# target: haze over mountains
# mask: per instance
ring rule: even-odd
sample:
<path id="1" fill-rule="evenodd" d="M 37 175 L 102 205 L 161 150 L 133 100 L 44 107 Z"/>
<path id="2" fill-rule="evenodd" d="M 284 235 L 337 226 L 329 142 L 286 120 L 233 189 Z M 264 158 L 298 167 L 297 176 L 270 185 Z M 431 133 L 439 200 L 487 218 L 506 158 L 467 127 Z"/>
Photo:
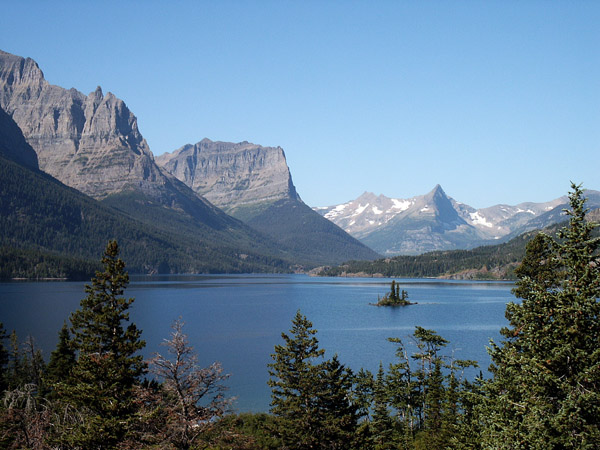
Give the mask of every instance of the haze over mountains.
<path id="1" fill-rule="evenodd" d="M 344 229 L 349 233 L 383 255 L 414 255 L 437 250 L 468 249 L 483 245 L 505 242 L 517 235 L 533 229 L 540 229 L 564 219 L 563 210 L 567 205 L 567 196 L 543 203 L 524 203 L 513 206 L 503 204 L 481 209 L 476 209 L 448 197 L 438 184 L 432 191 L 427 194 L 406 199 L 391 198 L 366 192 L 356 199 L 340 205 L 313 208 L 318 212 Z M 600 192 L 587 189 L 588 206 L 592 208 L 600 207 Z"/>
<path id="2" fill-rule="evenodd" d="M 281 271 L 281 261 L 287 261 L 289 266 L 331 263 L 353 258 L 368 259 L 378 255 L 304 205 L 296 194 L 284 157 L 282 165 L 263 164 L 258 177 L 264 188 L 256 190 L 256 180 L 247 173 L 235 174 L 241 185 L 224 187 L 237 195 L 230 195 L 230 205 L 218 201 L 222 207 L 231 211 L 241 204 L 263 205 L 245 218 L 254 220 L 253 224 L 245 223 L 225 213 L 176 177 L 159 167 L 138 128 L 136 118 L 123 102 L 110 93 L 104 95 L 100 87 L 87 96 L 74 89 L 69 90 L 49 84 L 35 61 L 0 51 L 0 106 L 17 125 L 36 154 L 40 169 L 67 185 L 94 198 L 145 225 L 172 235 L 185 236 L 193 241 L 190 246 L 200 245 L 212 249 L 204 256 L 194 255 L 204 262 L 195 266 L 206 271 L 208 257 L 219 259 L 214 253 L 219 246 L 229 258 L 234 248 L 238 258 L 272 260 Z M 203 192 L 217 201 L 227 198 L 220 184 L 208 179 Z M 226 159 L 227 149 L 222 146 L 215 150 L 215 159 Z M 279 187 L 280 171 L 284 176 L 284 184 Z M 242 165 L 234 164 L 230 170 L 238 170 Z M 215 260 L 214 269 L 222 265 Z M 277 194 L 287 190 L 284 196 Z"/>

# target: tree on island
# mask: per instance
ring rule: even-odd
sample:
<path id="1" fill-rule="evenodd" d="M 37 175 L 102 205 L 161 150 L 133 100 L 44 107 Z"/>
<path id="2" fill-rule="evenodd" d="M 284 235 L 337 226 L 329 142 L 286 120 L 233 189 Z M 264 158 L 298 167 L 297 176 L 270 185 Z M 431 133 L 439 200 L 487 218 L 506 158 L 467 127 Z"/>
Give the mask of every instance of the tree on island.
<path id="1" fill-rule="evenodd" d="M 404 306 L 412 304 L 408 299 L 408 293 L 404 290 L 400 290 L 400 285 L 395 282 L 395 280 L 392 280 L 390 290 L 390 292 L 385 294 L 382 298 L 378 298 L 378 302 L 374 305 L 379 306 Z"/>

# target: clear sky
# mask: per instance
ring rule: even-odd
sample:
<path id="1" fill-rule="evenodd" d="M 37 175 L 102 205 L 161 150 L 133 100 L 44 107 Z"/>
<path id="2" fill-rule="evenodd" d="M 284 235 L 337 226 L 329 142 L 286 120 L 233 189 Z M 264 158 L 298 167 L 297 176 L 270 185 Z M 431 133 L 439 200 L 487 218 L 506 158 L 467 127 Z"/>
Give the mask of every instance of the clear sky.
<path id="1" fill-rule="evenodd" d="M 0 49 L 36 60 L 50 83 L 90 93 L 99 85 L 123 99 L 138 118 L 139 127 L 155 156 L 205 138 L 283 147 L 298 192 L 309 206 L 327 206 L 354 199 L 364 191 L 402 198 L 425 194 L 439 183 L 452 198 L 475 207 L 550 200 L 567 193 L 570 180 L 584 183 L 584 187 L 600 190 L 600 1 L 571 1 L 282 1 L 51 1 L 0 1 Z"/>

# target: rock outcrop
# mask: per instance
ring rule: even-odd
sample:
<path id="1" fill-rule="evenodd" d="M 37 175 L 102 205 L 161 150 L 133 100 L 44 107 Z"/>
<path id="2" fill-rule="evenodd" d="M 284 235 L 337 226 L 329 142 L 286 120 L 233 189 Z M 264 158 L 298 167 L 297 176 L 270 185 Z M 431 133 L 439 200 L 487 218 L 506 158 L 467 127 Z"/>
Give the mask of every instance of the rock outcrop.
<path id="1" fill-rule="evenodd" d="M 140 191 L 158 197 L 171 180 L 156 166 L 152 153 L 138 129 L 136 118 L 122 101 L 110 93 L 104 95 L 100 87 L 87 96 L 76 90 L 52 85 L 46 81 L 42 72 L 34 60 L 0 51 L 0 106 L 10 115 L 20 128 L 28 142 L 36 151 L 40 169 L 55 177 L 64 183 L 96 198 L 102 198 L 113 193 L 131 189 Z"/>
<path id="2" fill-rule="evenodd" d="M 213 142 L 207 138 L 193 145 L 189 144 L 171 153 L 166 153 L 156 158 L 157 164 L 176 177 L 212 203 L 234 216 L 242 210 L 246 211 L 254 206 L 268 204 L 284 199 L 291 199 L 295 200 L 299 198 L 294 187 L 283 149 L 279 147 L 265 147 L 246 142 L 237 143 L 221 142 Z"/>

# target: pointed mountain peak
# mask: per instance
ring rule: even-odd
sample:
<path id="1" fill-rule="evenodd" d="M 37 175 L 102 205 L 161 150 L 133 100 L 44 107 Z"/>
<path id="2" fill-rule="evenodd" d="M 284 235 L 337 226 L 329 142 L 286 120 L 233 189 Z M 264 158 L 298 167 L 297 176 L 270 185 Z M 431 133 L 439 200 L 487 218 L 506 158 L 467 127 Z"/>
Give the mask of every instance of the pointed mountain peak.
<path id="1" fill-rule="evenodd" d="M 5 82 L 9 86 L 14 86 L 24 84 L 41 83 L 45 82 L 44 75 L 42 71 L 34 60 L 30 58 L 25 58 L 0 50 L 0 80 Z"/>
<path id="2" fill-rule="evenodd" d="M 96 102 L 98 102 L 102 101 L 104 97 L 103 92 L 101 86 L 97 86 L 96 90 L 90 93 L 88 97 L 89 97 Z"/>
<path id="3" fill-rule="evenodd" d="M 358 197 L 355 201 L 360 202 L 371 202 L 377 199 L 377 197 L 374 193 L 366 191 Z"/>

